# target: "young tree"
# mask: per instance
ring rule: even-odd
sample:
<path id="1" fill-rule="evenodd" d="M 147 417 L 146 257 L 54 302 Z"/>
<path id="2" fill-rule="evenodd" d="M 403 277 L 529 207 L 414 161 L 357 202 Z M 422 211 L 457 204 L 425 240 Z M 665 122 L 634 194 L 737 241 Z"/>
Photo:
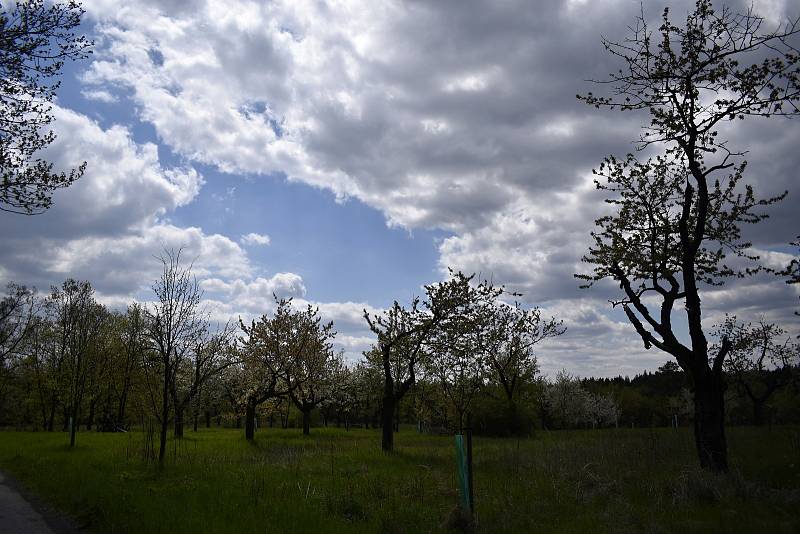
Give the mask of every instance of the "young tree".
<path id="1" fill-rule="evenodd" d="M 56 135 L 46 128 L 53 120 L 51 103 L 60 84 L 57 78 L 66 60 L 86 58 L 93 43 L 75 31 L 79 26 L 84 11 L 78 2 L 52 3 L 41 0 L 13 0 L 0 4 L 0 133 L 0 210 L 25 214 L 39 213 L 49 208 L 52 202 L 51 196 L 56 189 L 68 186 L 83 174 L 86 164 L 69 172 L 53 173 L 53 164 L 37 157 L 38 152 L 54 141 Z"/>
<path id="2" fill-rule="evenodd" d="M 157 372 L 161 377 L 154 382 L 160 387 L 160 394 L 151 390 L 151 395 L 156 404 L 160 404 L 156 410 L 156 416 L 160 424 L 159 463 L 163 465 L 166 449 L 167 430 L 170 421 L 171 407 L 171 390 L 177 373 L 183 362 L 187 359 L 205 331 L 205 321 L 202 317 L 199 309 L 202 292 L 195 277 L 191 274 L 191 266 L 183 268 L 180 261 L 181 251 L 170 250 L 163 253 L 159 258 L 162 264 L 162 274 L 152 287 L 157 299 L 153 305 L 147 308 L 147 334 L 151 349 L 158 358 L 149 365 L 150 370 Z"/>
<path id="3" fill-rule="evenodd" d="M 728 277 L 745 275 L 752 270 L 737 270 L 725 262 L 726 254 L 756 260 L 741 237 L 740 224 L 758 222 L 766 216 L 759 209 L 783 197 L 757 200 L 750 186 L 738 189 L 745 167 L 741 152 L 734 151 L 717 133 L 722 123 L 750 116 L 795 115 L 800 101 L 800 55 L 792 42 L 799 30 L 797 20 L 776 31 L 762 31 L 763 19 L 750 10 L 738 15 L 727 8 L 715 13 L 709 0 L 699 0 L 682 27 L 674 25 L 666 9 L 656 37 L 641 15 L 630 37 L 621 43 L 604 41 L 605 49 L 622 61 L 624 67 L 608 81 L 613 88 L 612 96 L 578 96 L 591 105 L 623 110 L 648 110 L 651 122 L 642 131 L 640 148 L 663 149 L 662 153 L 643 162 L 630 155 L 624 160 L 608 157 L 600 168 L 596 186 L 614 196 L 607 200 L 617 211 L 596 221 L 594 244 L 583 260 L 595 266 L 591 275 L 577 275 L 589 284 L 609 277 L 617 282 L 625 295 L 613 305 L 621 306 L 647 348 L 654 346 L 672 355 L 691 379 L 695 406 L 695 442 L 701 466 L 714 471 L 726 471 L 728 466 L 724 421 L 724 394 L 723 363 L 731 345 L 724 337 L 713 355 L 702 325 L 701 287 L 722 284 Z M 672 322 L 676 307 L 686 311 L 687 337 L 679 334 L 682 322 Z M 660 309 L 656 314 L 643 297 L 652 296 L 660 301 Z"/>
<path id="4" fill-rule="evenodd" d="M 728 339 L 732 347 L 723 367 L 735 384 L 751 401 L 753 409 L 753 421 L 755 425 L 763 425 L 765 421 L 764 408 L 774 393 L 796 381 L 800 372 L 800 346 L 791 342 L 785 330 L 762 319 L 755 325 L 739 323 L 735 316 L 726 316 L 725 320 L 716 333 L 717 337 Z"/>

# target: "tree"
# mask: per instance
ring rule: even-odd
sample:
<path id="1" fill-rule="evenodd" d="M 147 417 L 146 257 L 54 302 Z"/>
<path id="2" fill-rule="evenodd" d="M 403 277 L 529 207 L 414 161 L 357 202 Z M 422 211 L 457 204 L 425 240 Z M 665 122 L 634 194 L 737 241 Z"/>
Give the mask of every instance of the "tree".
<path id="1" fill-rule="evenodd" d="M 538 371 L 538 366 L 533 350 L 534 346 L 548 338 L 563 335 L 566 330 L 561 320 L 542 318 L 540 308 L 523 309 L 517 301 L 514 305 L 496 304 L 491 311 L 489 322 L 490 334 L 486 354 L 489 379 L 500 386 L 505 396 L 508 407 L 508 419 L 510 434 L 516 434 L 521 431 L 517 403 L 517 399 L 520 388 L 525 384 L 532 384 Z"/>
<path id="2" fill-rule="evenodd" d="M 724 421 L 724 393 L 723 362 L 732 345 L 723 337 L 710 362 L 708 341 L 702 325 L 701 288 L 720 285 L 728 278 L 752 273 L 755 269 L 738 270 L 726 263 L 726 255 L 757 260 L 741 237 L 740 224 L 757 222 L 767 217 L 759 210 L 783 197 L 756 200 L 752 187 L 737 188 L 747 164 L 717 133 L 722 123 L 751 116 L 795 115 L 800 97 L 800 53 L 789 41 L 800 31 L 796 20 L 773 32 L 762 32 L 763 19 L 750 10 L 739 15 L 724 7 L 720 13 L 713 11 L 710 0 L 699 0 L 682 28 L 673 24 L 667 8 L 655 39 L 642 14 L 624 42 L 603 41 L 606 50 L 621 60 L 624 66 L 606 82 L 613 87 L 612 96 L 578 96 L 590 105 L 622 110 L 648 110 L 651 122 L 643 128 L 639 147 L 662 151 L 642 162 L 630 154 L 623 161 L 609 156 L 600 167 L 595 185 L 613 196 L 606 201 L 615 207 L 615 213 L 598 219 L 593 245 L 583 260 L 594 266 L 592 274 L 576 275 L 590 284 L 608 278 L 617 282 L 625 295 L 613 304 L 621 307 L 648 349 L 653 345 L 672 355 L 689 376 L 694 396 L 695 443 L 702 468 L 726 472 L 728 465 Z M 675 306 L 683 304 L 688 332 L 686 344 L 673 320 Z M 654 313 L 643 297 L 651 296 L 660 301 L 660 312 Z"/>
<path id="3" fill-rule="evenodd" d="M 544 403 L 550 420 L 561 428 L 573 428 L 578 426 L 585 420 L 588 392 L 583 389 L 579 380 L 563 369 L 556 376 L 555 380 L 547 385 L 544 395 Z"/>
<path id="4" fill-rule="evenodd" d="M 351 404 L 350 412 L 345 414 L 347 427 L 351 421 L 359 417 L 362 424 L 368 429 L 370 422 L 377 420 L 382 408 L 381 402 L 383 398 L 385 387 L 383 364 L 375 365 L 375 360 L 360 362 L 353 368 L 351 378 L 351 386 L 348 392 Z M 364 352 L 366 359 L 368 353 Z"/>
<path id="5" fill-rule="evenodd" d="M 476 275 L 467 276 L 460 272 L 452 273 L 449 280 L 428 287 L 428 297 L 436 308 L 447 310 L 425 344 L 430 354 L 425 367 L 439 384 L 455 412 L 458 432 L 462 432 L 464 419 L 477 392 L 482 389 L 488 376 L 490 354 L 497 349 L 498 341 L 504 334 L 503 329 L 496 328 L 497 298 L 504 293 L 504 288 L 495 288 L 491 282 L 485 280 L 475 285 L 471 284 Z"/>
<path id="6" fill-rule="evenodd" d="M 382 440 L 382 451 L 392 452 L 394 440 L 393 422 L 397 405 L 416 382 L 417 367 L 423 354 L 423 345 L 441 317 L 440 312 L 431 309 L 431 304 L 427 302 L 422 305 L 429 309 L 421 310 L 419 298 L 412 299 L 410 310 L 405 308 L 395 301 L 390 309 L 379 315 L 371 316 L 365 309 L 363 313 L 370 329 L 377 337 L 377 347 L 379 351 L 384 383 L 381 410 Z"/>
<path id="7" fill-rule="evenodd" d="M 149 368 L 159 373 L 160 379 L 155 382 L 160 388 L 160 393 L 151 389 L 150 393 L 160 426 L 159 463 L 163 465 L 166 449 L 167 430 L 170 420 L 171 407 L 170 403 L 172 387 L 178 370 L 198 343 L 205 330 L 205 322 L 201 316 L 199 308 L 202 292 L 195 277 L 191 273 L 191 265 L 185 268 L 180 265 L 181 250 L 175 251 L 170 250 L 164 252 L 159 258 L 162 264 L 162 274 L 152 287 L 157 299 L 147 310 L 147 333 L 152 350 L 158 357 Z"/>
<path id="8" fill-rule="evenodd" d="M 57 78 L 65 61 L 86 58 L 93 43 L 75 31 L 79 26 L 84 11 L 78 2 L 50 3 L 43 0 L 14 0 L 0 4 L 0 167 L 2 174 L 0 185 L 0 210 L 24 214 L 40 213 L 50 207 L 54 190 L 70 185 L 84 173 L 86 163 L 68 172 L 53 173 L 53 164 L 38 157 L 37 153 L 54 141 L 56 134 L 46 129 L 53 119 L 51 103 L 60 84 Z"/>
<path id="9" fill-rule="evenodd" d="M 313 336 L 290 367 L 288 395 L 294 405 L 302 413 L 303 435 L 310 435 L 310 418 L 312 410 L 333 397 L 339 389 L 345 387 L 345 367 L 342 353 L 334 353 L 328 341 L 336 334 L 332 331 L 332 322 L 325 325 L 318 325 L 312 328 Z"/>
<path id="10" fill-rule="evenodd" d="M 108 311 L 94 299 L 94 291 L 89 282 L 67 279 L 60 288 L 54 287 L 47 304 L 57 333 L 57 349 L 59 353 L 59 363 L 56 377 L 62 381 L 62 394 L 65 422 L 69 419 L 70 447 L 74 446 L 79 416 L 94 362 L 97 356 L 96 345 Z"/>
<path id="11" fill-rule="evenodd" d="M 297 386 L 301 380 L 299 376 L 291 381 L 290 376 L 293 364 L 300 360 L 308 342 L 313 340 L 313 333 L 310 328 L 309 316 L 302 312 L 294 310 L 292 306 L 292 299 L 279 299 L 274 295 L 276 307 L 272 317 L 264 315 L 258 320 L 252 321 L 249 327 L 240 321 L 241 327 L 247 337 L 244 341 L 241 353 L 243 380 L 240 385 L 241 393 L 238 397 L 245 408 L 245 435 L 248 440 L 254 440 L 256 407 L 268 400 L 287 397 L 291 388 Z M 314 311 L 313 319 L 319 319 Z"/>
<path id="12" fill-rule="evenodd" d="M 15 364 L 19 359 L 20 353 L 35 326 L 39 302 L 34 290 L 10 282 L 6 289 L 6 295 L 0 298 L 0 403 L 5 398 L 7 377 L 11 376 Z"/>
<path id="13" fill-rule="evenodd" d="M 775 392 L 797 380 L 798 368 L 800 361 L 800 346 L 790 341 L 783 329 L 761 318 L 756 325 L 738 323 L 736 316 L 726 316 L 725 320 L 716 333 L 719 338 L 727 338 L 731 344 L 731 349 L 723 367 L 735 384 L 747 397 L 752 403 L 754 425 L 763 425 L 765 421 L 764 407 Z"/>
<path id="14" fill-rule="evenodd" d="M 9 282 L 6 289 L 6 295 L 0 301 L 0 370 L 4 369 L 8 356 L 13 353 L 26 336 L 34 320 L 37 309 L 37 303 L 35 290 Z"/>
<path id="15" fill-rule="evenodd" d="M 125 428 L 126 409 L 135 371 L 141 367 L 144 360 L 147 346 L 146 333 L 146 313 L 142 305 L 134 303 L 127 307 L 126 313 L 121 321 L 120 329 L 121 343 L 120 360 L 117 367 L 120 374 L 118 386 L 115 426 L 119 428 Z"/>
<path id="16" fill-rule="evenodd" d="M 187 352 L 186 357 L 178 362 L 178 367 L 173 375 L 170 387 L 170 394 L 175 415 L 174 436 L 182 439 L 184 431 L 184 416 L 186 409 L 194 404 L 205 383 L 236 361 L 232 347 L 234 331 L 233 323 L 229 322 L 215 332 L 209 332 L 208 324 L 203 324 L 198 332 L 193 347 Z"/>

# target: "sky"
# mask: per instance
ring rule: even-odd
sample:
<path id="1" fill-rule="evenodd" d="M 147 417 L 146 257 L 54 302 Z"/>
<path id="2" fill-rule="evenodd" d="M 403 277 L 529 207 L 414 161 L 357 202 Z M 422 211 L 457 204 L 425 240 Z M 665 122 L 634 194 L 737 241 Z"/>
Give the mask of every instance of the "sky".
<path id="1" fill-rule="evenodd" d="M 620 293 L 611 282 L 582 290 L 572 274 L 588 270 L 579 260 L 587 251 L 594 220 L 608 209 L 593 184 L 591 171 L 606 155 L 630 153 L 646 115 L 598 110 L 581 103 L 574 95 L 598 89 L 590 82 L 622 67 L 602 47 L 601 38 L 623 39 L 640 10 L 655 23 L 667 5 L 680 21 L 692 3 L 627 0 L 563 0 L 478 2 L 466 0 L 279 0 L 274 2 L 234 0 L 85 0 L 83 30 L 97 42 L 90 60 L 66 65 L 54 112 L 57 138 L 44 155 L 65 170 L 87 161 L 86 174 L 70 188 L 57 192 L 52 209 L 32 218 L 0 212 L 0 280 L 34 285 L 43 292 L 69 277 L 91 280 L 101 301 L 120 309 L 133 300 L 150 301 L 162 250 L 182 248 L 204 291 L 204 308 L 215 321 L 256 317 L 273 310 L 273 294 L 313 304 L 337 326 L 337 343 L 353 362 L 374 340 L 362 316 L 421 294 L 423 285 L 444 279 L 448 267 L 482 276 L 523 294 L 521 300 L 565 321 L 566 334 L 541 346 L 537 355 L 543 372 L 551 376 L 562 368 L 581 376 L 631 375 L 663 365 L 669 355 L 645 348 L 624 315 L 608 303 Z M 748 151 L 746 179 L 762 195 L 790 192 L 762 224 L 744 230 L 767 264 L 781 268 L 791 259 L 789 243 L 800 233 L 800 120 L 755 118 L 723 128 L 732 146 Z M 752 322 L 763 316 L 798 334 L 798 287 L 764 275 L 703 290 L 704 323 L 709 329 L 729 312 Z M 800 4 L 787 0 L 755 0 L 754 6 L 770 26 L 800 15 Z"/>

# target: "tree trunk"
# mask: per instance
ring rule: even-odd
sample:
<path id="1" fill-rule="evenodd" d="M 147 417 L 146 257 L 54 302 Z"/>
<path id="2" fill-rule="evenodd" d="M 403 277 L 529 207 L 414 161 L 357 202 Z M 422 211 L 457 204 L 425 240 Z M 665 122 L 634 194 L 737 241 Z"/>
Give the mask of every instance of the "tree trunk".
<path id="1" fill-rule="evenodd" d="M 50 406 L 49 416 L 47 424 L 47 431 L 49 432 L 53 432 L 54 428 L 54 423 L 55 411 L 56 407 L 54 401 Z"/>
<path id="2" fill-rule="evenodd" d="M 198 422 L 199 416 L 197 412 L 194 413 L 193 422 L 193 431 L 196 432 L 197 432 L 198 428 Z"/>
<path id="3" fill-rule="evenodd" d="M 91 431 L 94 424 L 94 421 L 96 410 L 97 399 L 90 401 L 89 413 L 86 422 L 86 430 Z"/>
<path id="4" fill-rule="evenodd" d="M 204 414 L 205 418 L 205 424 L 206 428 L 210 428 L 211 426 L 211 415 L 210 411 L 206 410 Z"/>
<path id="5" fill-rule="evenodd" d="M 71 412 L 71 417 L 72 423 L 69 427 L 70 435 L 70 447 L 74 447 L 75 443 L 76 434 L 78 423 L 78 409 L 74 408 Z"/>
<path id="6" fill-rule="evenodd" d="M 508 401 L 508 414 L 509 434 L 512 436 L 517 436 L 521 434 L 521 427 L 519 415 L 517 405 L 513 399 L 509 398 Z"/>
<path id="7" fill-rule="evenodd" d="M 165 372 L 162 395 L 161 426 L 159 440 L 160 438 L 159 449 L 159 464 L 163 466 L 166 449 L 167 433 L 169 421 L 168 414 L 169 416 L 169 365 L 165 365 Z"/>
<path id="8" fill-rule="evenodd" d="M 119 401 L 117 412 L 116 425 L 120 428 L 125 428 L 125 419 L 126 403 L 127 395 L 123 394 Z"/>
<path id="9" fill-rule="evenodd" d="M 183 438 L 184 434 L 184 422 L 183 420 L 184 408 L 180 408 L 176 407 L 175 414 L 174 436 L 177 438 Z"/>
<path id="10" fill-rule="evenodd" d="M 384 394 L 381 416 L 382 440 L 382 451 L 389 452 L 393 451 L 393 436 L 394 438 L 393 426 L 395 407 L 395 400 L 394 395 Z"/>
<path id="11" fill-rule="evenodd" d="M 310 435 L 310 417 L 311 409 L 305 409 L 302 411 L 303 417 L 303 435 Z"/>
<path id="12" fill-rule="evenodd" d="M 717 472 L 724 472 L 728 471 L 727 456 L 727 449 L 724 425 L 724 385 L 722 375 L 707 371 L 702 377 L 695 377 L 694 406 L 694 426 L 696 446 L 702 468 Z"/>
<path id="13" fill-rule="evenodd" d="M 125 415 L 128 391 L 127 388 L 124 388 L 120 396 L 117 409 L 117 416 L 116 423 L 120 428 L 124 428 L 125 424 Z"/>
<path id="14" fill-rule="evenodd" d="M 254 440 L 255 424 L 255 405 L 248 402 L 246 406 L 245 421 L 245 436 L 248 441 Z"/>

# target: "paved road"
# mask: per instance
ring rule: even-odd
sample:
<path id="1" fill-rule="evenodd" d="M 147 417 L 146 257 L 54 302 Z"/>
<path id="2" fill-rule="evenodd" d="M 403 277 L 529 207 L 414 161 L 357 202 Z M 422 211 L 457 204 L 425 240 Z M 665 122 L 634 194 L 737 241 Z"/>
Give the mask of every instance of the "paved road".
<path id="1" fill-rule="evenodd" d="M 44 508 L 39 505 L 35 506 L 21 494 L 17 483 L 0 471 L 0 531 L 4 534 L 57 534 L 77 532 L 70 524 L 68 520 L 48 510 L 44 510 L 44 515 L 40 510 Z"/>

